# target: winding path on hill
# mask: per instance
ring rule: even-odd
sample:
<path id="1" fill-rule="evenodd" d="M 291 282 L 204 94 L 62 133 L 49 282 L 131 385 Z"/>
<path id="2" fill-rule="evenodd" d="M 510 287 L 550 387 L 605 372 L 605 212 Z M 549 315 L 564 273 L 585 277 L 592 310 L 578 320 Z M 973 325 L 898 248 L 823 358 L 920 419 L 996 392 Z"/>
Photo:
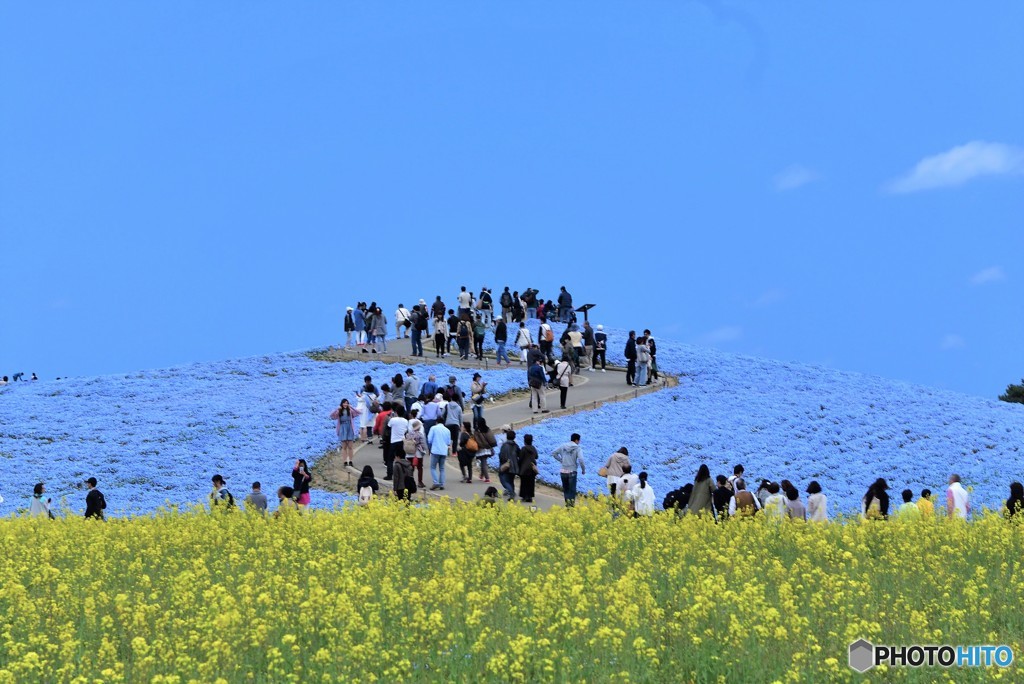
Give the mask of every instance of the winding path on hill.
<path id="1" fill-rule="evenodd" d="M 593 410 L 607 403 L 627 400 L 677 384 L 677 378 L 660 373 L 659 380 L 644 388 L 631 387 L 625 383 L 625 369 L 609 366 L 606 373 L 584 370 L 574 377 L 574 386 L 569 389 L 566 410 L 558 410 L 559 394 L 558 390 L 545 390 L 549 414 L 533 414 L 529 406 L 529 397 L 515 393 L 512 397 L 486 404 L 484 417 L 495 432 L 507 423 L 516 431 L 519 445 L 530 425 L 582 411 Z M 353 491 L 363 466 L 372 465 L 383 492 L 390 492 L 391 482 L 382 480 L 384 472 L 383 452 L 376 442 L 358 445 L 354 457 L 355 467 L 343 467 L 340 451 L 330 451 L 314 464 L 314 474 L 323 489 L 334 491 Z M 473 483 L 460 482 L 461 476 L 457 460 L 454 455 L 447 460 L 445 490 L 430 490 L 429 455 L 424 468 L 424 481 L 428 487 L 418 491 L 415 498 L 446 498 L 470 500 L 482 495 L 487 487 L 493 485 L 501 491 L 501 486 L 496 473 L 492 473 L 490 484 L 479 481 L 479 469 L 475 466 Z M 414 365 L 432 365 L 438 361 L 429 345 L 425 345 L 425 357 L 411 356 L 410 339 L 388 340 L 388 354 L 365 355 L 352 350 L 332 349 L 320 358 L 332 361 L 368 361 Z M 564 504 L 561 491 L 538 480 L 534 504 L 543 511 Z M 482 361 L 464 361 L 449 356 L 442 361 L 452 367 L 494 370 L 493 352 Z M 587 466 L 596 469 L 602 465 L 608 454 L 587 453 L 584 434 L 583 448 Z M 545 450 L 538 455 L 542 459 L 551 457 Z M 448 378 L 436 378 L 442 386 Z M 518 367 L 525 377 L 526 365 Z M 511 373 L 518 371 L 514 362 Z M 428 378 L 420 377 L 420 383 Z"/>

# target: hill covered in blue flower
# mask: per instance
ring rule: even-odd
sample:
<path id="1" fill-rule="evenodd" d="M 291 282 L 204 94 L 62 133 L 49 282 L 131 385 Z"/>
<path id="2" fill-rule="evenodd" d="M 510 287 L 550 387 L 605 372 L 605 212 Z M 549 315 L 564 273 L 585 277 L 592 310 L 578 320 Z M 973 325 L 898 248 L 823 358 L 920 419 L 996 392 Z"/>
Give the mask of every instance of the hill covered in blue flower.
<path id="1" fill-rule="evenodd" d="M 680 386 L 573 416 L 552 419 L 530 429 L 541 454 L 541 480 L 558 483 L 557 465 L 546 455 L 573 432 L 581 432 L 588 470 L 580 489 L 604 490 L 596 469 L 620 446 L 627 446 L 636 466 L 647 470 L 658 497 L 692 479 L 700 463 L 707 462 L 713 474 L 730 474 L 735 463 L 744 463 L 752 487 L 760 478 L 792 480 L 802 491 L 812 478 L 821 481 L 833 512 L 854 513 L 867 486 L 878 476 L 888 479 L 895 504 L 903 487 L 943 492 L 949 473 L 958 472 L 973 491 L 975 505 L 1001 506 L 1011 480 L 1023 480 L 1024 407 L 822 367 L 735 355 L 658 339 L 659 367 L 680 377 Z M 288 483 L 295 458 L 314 461 L 337 443 L 328 415 L 342 396 L 352 397 L 367 373 L 379 384 L 407 366 L 378 363 L 326 363 L 297 352 L 118 375 L 13 384 L 0 390 L 0 516 L 26 507 L 33 483 L 44 480 L 56 503 L 65 498 L 73 510 L 83 508 L 83 478 L 97 476 L 114 512 L 147 512 L 165 504 L 184 505 L 206 501 L 212 472 L 224 473 L 235 496 L 244 496 L 252 480 L 261 480 L 267 492 Z M 525 372 L 516 369 L 484 372 L 494 394 L 525 387 Z M 456 375 L 462 388 L 468 388 L 472 370 L 416 365 L 418 377 Z M 626 331 L 609 329 L 609 362 L 621 363 Z M 330 506 L 341 498 L 321 492 L 314 495 L 314 505 Z"/>
<path id="2" fill-rule="evenodd" d="M 313 360 L 304 353 L 289 353 L 117 375 L 15 383 L 0 389 L 0 516 L 27 508 L 34 483 L 44 481 L 56 507 L 63 498 L 73 510 L 84 509 L 84 478 L 96 476 L 108 502 L 108 513 L 143 513 L 168 504 L 183 506 L 206 502 L 214 472 L 224 474 L 234 496 L 240 500 L 257 480 L 271 499 L 278 486 L 291 484 L 290 473 L 296 458 L 305 458 L 311 465 L 328 450 L 338 447 L 333 422 L 327 417 L 344 396 L 352 400 L 368 374 L 378 386 L 411 366 L 368 362 L 333 363 Z M 522 371 L 484 371 L 492 395 L 526 387 Z M 422 382 L 435 373 L 442 385 L 454 374 L 465 391 L 470 387 L 472 371 L 444 366 L 413 366 Z M 329 507 L 345 498 L 318 491 L 313 497 L 313 507 Z"/>
<path id="3" fill-rule="evenodd" d="M 1024 479 L 1024 406 L 806 364 L 780 362 L 658 340 L 659 368 L 680 377 L 679 386 L 622 403 L 610 404 L 595 411 L 552 420 L 531 429 L 537 443 L 550 451 L 574 432 L 581 433 L 589 470 L 579 483 L 582 490 L 605 491 L 605 483 L 595 472 L 612 452 L 625 445 L 635 466 L 647 470 L 660 500 L 666 492 L 693 480 L 700 463 L 707 463 L 712 474 L 731 475 L 734 464 L 743 463 L 751 489 L 762 479 L 790 479 L 803 492 L 812 478 L 821 482 L 833 512 L 856 513 L 867 487 L 878 477 L 887 478 L 894 509 L 901 501 L 899 491 L 910 487 L 916 497 L 925 486 L 943 497 L 949 475 L 957 472 L 972 491 L 974 506 L 1000 507 L 1007 496 L 1009 482 Z M 609 362 L 623 363 L 622 350 L 628 331 L 609 330 Z M 558 465 L 542 456 L 541 479 L 558 482 Z"/>

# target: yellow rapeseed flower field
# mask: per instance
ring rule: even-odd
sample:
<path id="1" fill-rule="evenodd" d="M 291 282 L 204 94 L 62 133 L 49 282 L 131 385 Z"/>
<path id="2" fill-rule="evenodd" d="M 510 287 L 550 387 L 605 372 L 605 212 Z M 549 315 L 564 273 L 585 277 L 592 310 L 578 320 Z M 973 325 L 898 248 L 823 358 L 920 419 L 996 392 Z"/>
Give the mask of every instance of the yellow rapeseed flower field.
<path id="1" fill-rule="evenodd" d="M 213 515 L 199 511 L 96 522 L 76 518 L 0 520 L 0 682 L 369 682 L 453 681 L 572 682 L 778 682 L 1024 679 L 1016 664 L 1004 670 L 876 669 L 861 677 L 847 667 L 847 646 L 861 636 L 877 643 L 1010 644 L 1020 656 L 1024 634 L 1024 530 L 992 514 L 970 524 L 947 520 L 823 525 L 745 519 L 724 524 L 663 514 L 641 519 L 614 517 L 602 503 L 535 514 L 523 508 L 459 503 L 411 507 L 379 502 L 366 508 L 265 518 L 240 512 Z"/>

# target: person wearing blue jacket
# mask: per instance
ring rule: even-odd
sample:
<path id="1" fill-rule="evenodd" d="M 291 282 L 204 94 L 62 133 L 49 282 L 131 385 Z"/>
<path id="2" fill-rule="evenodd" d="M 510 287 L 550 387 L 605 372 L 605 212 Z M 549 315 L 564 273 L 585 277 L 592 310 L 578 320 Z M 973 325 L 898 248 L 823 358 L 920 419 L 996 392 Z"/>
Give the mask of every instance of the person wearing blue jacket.
<path id="1" fill-rule="evenodd" d="M 366 334 L 364 313 L 360 302 L 352 313 L 352 319 L 354 324 L 356 335 L 356 340 L 357 346 L 363 347 L 366 342 Z"/>

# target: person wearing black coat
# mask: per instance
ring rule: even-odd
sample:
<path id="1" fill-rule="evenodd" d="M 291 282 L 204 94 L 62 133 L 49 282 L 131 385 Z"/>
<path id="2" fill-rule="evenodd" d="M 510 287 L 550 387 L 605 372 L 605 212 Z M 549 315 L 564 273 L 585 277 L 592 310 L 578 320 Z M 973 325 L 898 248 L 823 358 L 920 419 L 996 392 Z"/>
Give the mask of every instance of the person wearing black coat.
<path id="1" fill-rule="evenodd" d="M 1014 482 L 1010 484 L 1010 496 L 1006 502 L 1006 517 L 1011 518 L 1019 514 L 1024 514 L 1024 486 L 1021 482 Z M 1024 515 L 1020 516 L 1024 519 Z"/>
<path id="2" fill-rule="evenodd" d="M 530 433 L 523 436 L 524 445 L 519 449 L 519 456 L 520 500 L 525 503 L 532 503 L 535 495 L 535 485 L 537 470 L 538 453 L 533 444 L 533 437 Z"/>
<path id="3" fill-rule="evenodd" d="M 888 515 L 889 501 L 889 497 L 887 493 L 887 482 L 882 478 L 878 478 L 869 488 L 862 500 L 864 517 L 870 519 L 887 519 Z M 877 500 L 877 514 L 874 509 L 874 505 Z"/>
<path id="4" fill-rule="evenodd" d="M 86 496 L 86 503 L 85 518 L 96 518 L 102 520 L 105 518 L 104 511 L 106 507 L 105 496 L 96 488 L 97 482 L 96 477 L 91 477 L 86 480 L 88 488 L 88 492 Z"/>
<path id="5" fill-rule="evenodd" d="M 636 331 L 632 330 L 629 333 L 629 338 L 625 346 L 624 355 L 627 360 L 626 385 L 632 386 L 635 380 L 637 352 L 636 351 Z"/>

